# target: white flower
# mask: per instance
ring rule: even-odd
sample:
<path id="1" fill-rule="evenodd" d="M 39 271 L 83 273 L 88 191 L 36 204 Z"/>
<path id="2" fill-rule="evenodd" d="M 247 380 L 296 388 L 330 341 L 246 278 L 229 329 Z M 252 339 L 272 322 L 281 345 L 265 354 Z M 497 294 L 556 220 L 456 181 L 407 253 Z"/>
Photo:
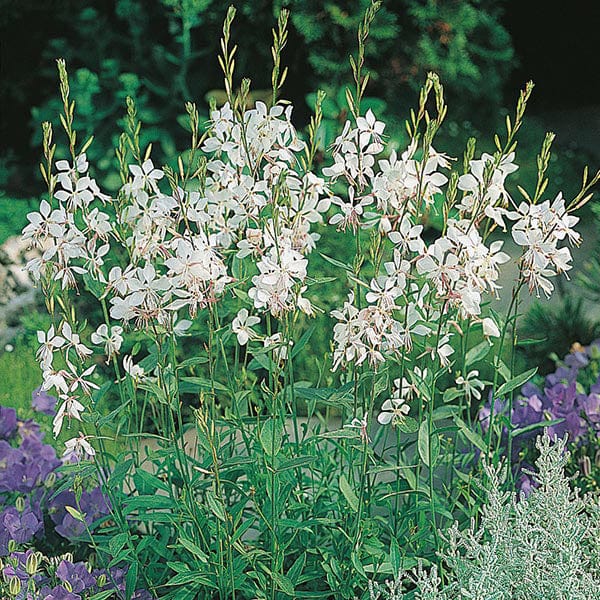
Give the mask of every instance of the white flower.
<path id="1" fill-rule="evenodd" d="M 238 344 L 242 346 L 247 344 L 248 340 L 254 338 L 256 335 L 251 328 L 254 325 L 260 323 L 260 318 L 256 316 L 249 316 L 248 309 L 242 308 L 237 314 L 232 323 L 232 331 L 236 334 L 237 338 Z"/>
<path id="2" fill-rule="evenodd" d="M 131 172 L 134 176 L 133 187 L 142 188 L 148 185 L 155 191 L 158 191 L 156 182 L 161 179 L 164 175 L 163 171 L 155 168 L 151 159 L 148 159 L 143 162 L 141 169 L 138 165 L 130 165 L 129 167 Z"/>
<path id="3" fill-rule="evenodd" d="M 123 328 L 119 326 L 112 326 L 109 333 L 107 324 L 101 324 L 96 331 L 91 334 L 91 340 L 93 344 L 101 346 L 102 344 L 104 346 L 104 350 L 107 355 L 107 362 L 116 354 L 119 352 L 123 341 L 122 332 L 123 334 Z"/>
<path id="4" fill-rule="evenodd" d="M 144 369 L 140 366 L 133 363 L 133 359 L 131 355 L 125 355 L 123 358 L 123 367 L 130 376 L 135 382 L 139 381 L 143 378 L 145 373 Z"/>
<path id="5" fill-rule="evenodd" d="M 480 401 L 481 397 L 481 391 L 484 387 L 484 383 L 479 380 L 479 370 L 473 370 L 468 373 L 466 377 L 460 376 L 456 378 L 456 384 L 460 387 L 464 388 L 465 395 L 469 403 L 473 397 Z"/>
<path id="6" fill-rule="evenodd" d="M 65 442 L 65 451 L 63 454 L 63 460 L 70 461 L 73 457 L 77 460 L 86 459 L 90 459 L 94 457 L 96 453 L 84 434 L 80 432 L 78 437 L 70 439 Z"/>
<path id="7" fill-rule="evenodd" d="M 65 321 L 62 327 L 61 332 L 67 344 L 65 349 L 74 348 L 80 360 L 84 360 L 89 355 L 93 354 L 92 350 L 88 348 L 81 342 L 80 337 L 77 333 L 73 332 L 69 323 Z"/>
<path id="8" fill-rule="evenodd" d="M 265 338 L 263 342 L 264 347 L 272 351 L 274 359 L 279 361 L 286 360 L 288 356 L 288 348 L 294 344 L 292 340 L 285 341 L 281 333 L 278 332 Z"/>
<path id="9" fill-rule="evenodd" d="M 500 337 L 500 332 L 498 327 L 493 319 L 489 317 L 485 317 L 482 322 L 483 329 L 483 333 L 485 337 Z"/>
<path id="10" fill-rule="evenodd" d="M 84 411 L 84 407 L 75 397 L 64 394 L 60 394 L 60 399 L 64 401 L 59 408 L 53 420 L 53 432 L 55 437 L 57 437 L 62 428 L 63 421 L 66 415 L 69 420 L 74 419 L 81 421 L 81 417 L 80 413 Z"/>
<path id="11" fill-rule="evenodd" d="M 348 424 L 344 425 L 345 429 L 346 428 L 358 429 L 362 440 L 365 444 L 370 443 L 370 439 L 368 433 L 368 413 L 364 413 L 364 415 L 360 418 L 356 417 Z"/>
<path id="12" fill-rule="evenodd" d="M 55 335 L 55 331 L 54 326 L 51 326 L 47 333 L 43 331 L 37 331 L 37 338 L 40 345 L 36 355 L 38 360 L 40 363 L 43 370 L 49 369 L 51 366 L 54 352 L 65 344 L 65 339 L 59 335 Z"/>

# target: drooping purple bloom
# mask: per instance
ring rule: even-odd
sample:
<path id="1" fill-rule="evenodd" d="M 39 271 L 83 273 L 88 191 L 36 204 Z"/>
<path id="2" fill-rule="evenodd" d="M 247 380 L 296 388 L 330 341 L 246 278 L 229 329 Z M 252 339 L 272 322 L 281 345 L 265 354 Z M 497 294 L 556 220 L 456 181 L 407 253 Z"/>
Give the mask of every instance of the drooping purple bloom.
<path id="1" fill-rule="evenodd" d="M 32 419 L 27 420 L 18 422 L 18 433 L 22 440 L 29 438 L 34 438 L 40 441 L 43 437 L 43 433 L 42 435 L 39 424 Z"/>
<path id="2" fill-rule="evenodd" d="M 570 353 L 565 357 L 564 361 L 567 366 L 577 369 L 585 368 L 589 363 L 589 359 L 585 351 L 576 351 Z"/>
<path id="3" fill-rule="evenodd" d="M 40 387 L 37 387 L 32 393 L 32 405 L 33 409 L 49 416 L 54 416 L 57 402 L 57 398 L 51 395 Z"/>
<path id="4" fill-rule="evenodd" d="M 76 563 L 72 563 L 66 560 L 62 560 L 56 571 L 56 575 L 62 582 L 69 583 L 73 592 L 78 593 L 88 590 L 96 585 L 96 579 L 87 569 L 84 563 L 80 562 Z"/>
<path id="5" fill-rule="evenodd" d="M 2 513 L 0 519 L 0 523 L 7 531 L 11 539 L 20 544 L 28 543 L 38 531 L 42 528 L 43 524 L 34 512 L 26 509 L 21 514 L 14 506 L 9 506 Z"/>
<path id="6" fill-rule="evenodd" d="M 0 440 L 9 440 L 13 435 L 16 429 L 17 423 L 17 416 L 14 408 L 0 406 Z"/>
<path id="7" fill-rule="evenodd" d="M 81 600 L 81 596 L 78 594 L 70 592 L 64 587 L 62 585 L 58 585 L 50 590 L 42 590 L 42 594 L 46 594 L 41 596 L 45 600 Z"/>
<path id="8" fill-rule="evenodd" d="M 594 390 L 588 395 L 582 394 L 578 404 L 585 414 L 588 420 L 594 425 L 600 425 L 600 394 Z"/>

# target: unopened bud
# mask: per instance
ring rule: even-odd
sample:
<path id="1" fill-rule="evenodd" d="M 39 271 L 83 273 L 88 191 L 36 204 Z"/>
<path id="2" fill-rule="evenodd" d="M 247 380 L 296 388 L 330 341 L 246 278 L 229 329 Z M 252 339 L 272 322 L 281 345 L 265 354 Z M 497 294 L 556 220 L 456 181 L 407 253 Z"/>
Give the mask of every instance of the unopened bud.
<path id="1" fill-rule="evenodd" d="M 33 552 L 27 557 L 26 564 L 26 571 L 29 576 L 33 575 L 37 572 L 39 565 L 39 557 L 37 552 Z"/>
<path id="2" fill-rule="evenodd" d="M 15 540 L 12 539 L 8 541 L 7 550 L 8 548 L 8 553 L 11 554 L 17 551 L 18 549 L 18 545 Z"/>
<path id="3" fill-rule="evenodd" d="M 55 487 L 54 486 L 56 482 L 56 475 L 54 472 L 50 472 L 48 476 L 46 478 L 44 482 L 45 487 L 49 489 L 53 487 Z"/>
<path id="4" fill-rule="evenodd" d="M 25 508 L 25 499 L 22 497 L 18 497 L 15 501 L 15 506 L 16 508 L 19 512 L 23 512 Z"/>
<path id="5" fill-rule="evenodd" d="M 65 580 L 65 581 L 62 582 L 62 586 L 70 593 L 73 591 L 72 586 L 69 582 Z"/>
<path id="6" fill-rule="evenodd" d="M 9 588 L 9 592 L 11 595 L 16 597 L 20 592 L 21 590 L 21 583 L 20 579 L 16 576 L 13 576 L 10 581 Z"/>
<path id="7" fill-rule="evenodd" d="M 105 574 L 101 574 L 97 579 L 97 584 L 98 588 L 101 588 L 105 586 L 107 582 L 107 578 Z"/>
<path id="8" fill-rule="evenodd" d="M 592 468 L 591 461 L 589 457 L 590 456 L 584 455 L 581 460 L 581 466 L 583 474 L 587 477 L 591 476 Z"/>

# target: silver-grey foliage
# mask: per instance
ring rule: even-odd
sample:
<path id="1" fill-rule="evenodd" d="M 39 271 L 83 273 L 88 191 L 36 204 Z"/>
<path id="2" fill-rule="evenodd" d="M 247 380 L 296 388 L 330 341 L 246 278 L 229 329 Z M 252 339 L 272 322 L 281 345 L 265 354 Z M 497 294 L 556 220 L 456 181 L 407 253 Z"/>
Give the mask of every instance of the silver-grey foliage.
<path id="1" fill-rule="evenodd" d="M 420 569 L 410 574 L 400 574 L 395 582 L 369 585 L 369 600 L 400 600 L 414 597 L 419 600 L 600 600 L 600 508 L 598 500 L 589 496 L 581 497 L 577 489 L 572 490 L 563 470 L 568 458 L 564 440 L 550 441 L 547 436 L 541 436 L 536 443 L 540 454 L 534 476 L 538 486 L 528 497 L 517 498 L 514 494 L 501 491 L 502 475 L 491 467 L 486 469 L 489 481 L 487 502 L 483 508 L 479 526 L 460 531 L 456 523 L 445 535 L 447 546 L 442 557 L 451 575 L 451 581 L 443 587 L 436 568 L 428 572 Z M 402 595 L 403 583 L 417 588 L 416 592 Z"/>

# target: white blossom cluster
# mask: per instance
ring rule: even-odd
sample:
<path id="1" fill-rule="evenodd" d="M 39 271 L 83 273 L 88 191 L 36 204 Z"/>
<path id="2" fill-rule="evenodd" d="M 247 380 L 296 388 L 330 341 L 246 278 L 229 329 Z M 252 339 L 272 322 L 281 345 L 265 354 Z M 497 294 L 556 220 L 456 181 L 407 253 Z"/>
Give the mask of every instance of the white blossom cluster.
<path id="1" fill-rule="evenodd" d="M 578 219 L 568 214 L 561 195 L 551 202 L 514 204 L 505 187 L 505 179 L 517 169 L 512 152 L 506 156 L 481 155 L 456 182 L 463 196 L 454 207 L 442 236 L 427 245 L 423 239 L 422 217 L 448 184 L 451 159 L 427 144 L 424 151 L 414 139 L 406 151 L 382 157 L 385 125 L 370 111 L 345 126 L 332 148 L 333 163 L 318 176 L 303 165 L 307 148 L 291 123 L 291 106 L 258 104 L 242 114 L 227 104 L 211 113 L 210 131 L 201 147 L 206 159 L 206 173 L 194 185 L 180 187 L 148 158 L 129 166 L 129 178 L 113 199 L 102 193 L 88 173 L 86 154 L 79 155 L 73 164 L 58 160 L 54 198 L 42 201 L 39 212 L 30 213 L 23 237 L 44 251 L 26 267 L 37 281 L 66 290 L 78 287 L 78 280 L 94 283 L 108 314 L 89 339 L 110 361 L 117 360 L 126 326 L 148 330 L 157 326 L 177 336 L 191 323 L 178 317 L 181 310 L 193 319 L 199 311 L 217 302 L 230 287 L 247 285 L 248 306 L 237 313 L 230 326 L 240 346 L 259 339 L 276 360 L 286 360 L 292 342 L 278 330 L 266 338 L 258 333 L 262 314 L 278 319 L 298 310 L 312 316 L 315 310 L 307 296 L 308 257 L 320 240 L 314 228 L 334 206 L 327 222 L 339 230 L 373 228 L 384 238 L 390 255 L 369 283 L 360 281 L 340 310 L 333 310 L 333 369 L 366 362 L 376 368 L 394 355 L 417 348 L 444 367 L 449 366 L 456 323 L 448 314 L 482 323 L 484 335 L 500 335 L 495 321 L 480 314 L 484 294 L 498 295 L 500 267 L 511 258 L 502 251 L 502 241 L 489 242 L 484 222 L 506 228 L 506 221 L 513 221 L 512 238 L 524 249 L 520 261 L 523 278 L 532 291 L 552 292 L 550 277 L 570 269 L 570 251 L 560 241 L 580 242 L 573 228 Z M 93 352 L 65 320 L 57 328 L 38 333 L 44 389 L 57 389 L 62 402 L 55 420 L 55 435 L 60 431 L 64 418 L 81 419 L 84 397 L 97 387 L 90 379 L 95 365 L 87 364 Z M 147 376 L 129 355 L 121 361 L 127 376 L 137 383 Z M 244 281 L 235 281 L 230 265 L 235 260 L 243 264 Z M 67 368 L 55 368 L 54 354 L 61 353 Z M 387 408 L 405 414 L 397 396 Z M 361 284 L 369 290 L 360 295 Z"/>
<path id="2" fill-rule="evenodd" d="M 422 352 L 437 358 L 442 367 L 448 366 L 452 352 L 451 339 L 458 329 L 457 320 L 468 319 L 481 323 L 485 337 L 499 335 L 498 325 L 489 317 L 482 318 L 481 304 L 487 294 L 498 297 L 500 269 L 511 257 L 502 251 L 503 241 L 488 241 L 489 229 L 498 226 L 506 231 L 506 221 L 514 221 L 512 237 L 524 249 L 520 259 L 521 276 L 532 292 L 541 289 L 549 295 L 553 288 L 548 278 L 569 269 L 571 256 L 568 248 L 557 245 L 566 238 L 573 243 L 579 243 L 579 235 L 572 229 L 579 219 L 568 214 L 560 194 L 552 204 L 548 201 L 537 204 L 524 202 L 517 207 L 505 187 L 506 178 L 517 169 L 514 152 L 504 155 L 483 154 L 480 159 L 469 161 L 469 171 L 458 178 L 457 187 L 462 193 L 460 200 L 449 207 L 443 234 L 428 246 L 422 238 L 421 219 L 448 182 L 448 175 L 439 171 L 450 168 L 451 160 L 430 146 L 425 148 L 426 159 L 420 158 L 415 139 L 400 157 L 393 151 L 388 158 L 376 160 L 383 147 L 384 125 L 370 110 L 364 118 L 358 118 L 354 129 L 348 121 L 333 147 L 333 165 L 323 171 L 334 181 L 340 179 L 347 188 L 347 200 L 331 199 L 340 209 L 328 222 L 341 229 L 374 227 L 392 243 L 392 259 L 370 283 L 365 298 L 367 305 L 361 307 L 353 293 L 342 309 L 331 312 L 335 320 L 333 370 L 350 363 L 358 365 L 367 360 L 375 368 L 389 357 L 412 349 L 415 339 L 419 339 Z"/>

